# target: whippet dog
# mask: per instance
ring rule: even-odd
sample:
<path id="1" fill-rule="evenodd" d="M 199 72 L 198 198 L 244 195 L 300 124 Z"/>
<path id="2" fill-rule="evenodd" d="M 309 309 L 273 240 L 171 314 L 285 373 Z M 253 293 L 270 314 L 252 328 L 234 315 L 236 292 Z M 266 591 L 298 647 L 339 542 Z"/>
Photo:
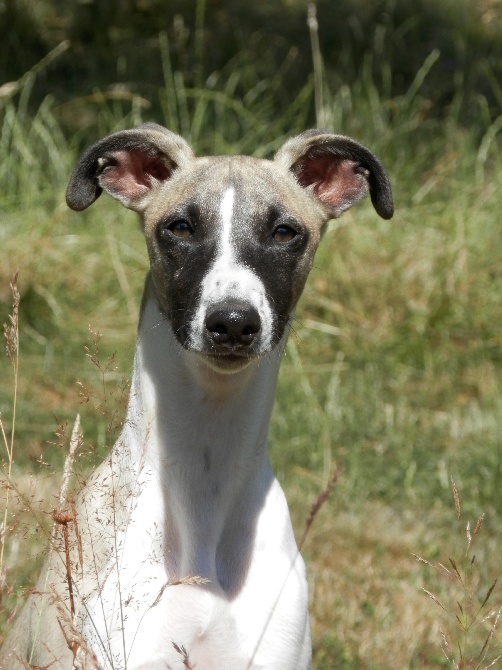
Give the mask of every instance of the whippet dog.
<path id="1" fill-rule="evenodd" d="M 377 157 L 350 138 L 312 129 L 286 142 L 271 161 L 242 156 L 196 157 L 185 140 L 157 124 L 146 124 L 134 129 L 115 133 L 93 145 L 78 162 L 67 189 L 67 203 L 73 210 L 85 210 L 104 191 L 140 215 L 150 260 L 142 302 L 129 404 L 122 433 L 106 461 L 95 471 L 75 501 L 76 523 L 70 523 L 71 613 L 67 564 L 61 538 L 55 541 L 39 581 L 3 648 L 3 667 L 135 669 L 259 670 L 305 670 L 312 666 L 306 569 L 297 549 L 285 496 L 272 472 L 267 455 L 267 436 L 279 367 L 292 319 L 326 223 L 369 194 L 377 214 L 388 220 L 394 212 L 389 178 Z"/>

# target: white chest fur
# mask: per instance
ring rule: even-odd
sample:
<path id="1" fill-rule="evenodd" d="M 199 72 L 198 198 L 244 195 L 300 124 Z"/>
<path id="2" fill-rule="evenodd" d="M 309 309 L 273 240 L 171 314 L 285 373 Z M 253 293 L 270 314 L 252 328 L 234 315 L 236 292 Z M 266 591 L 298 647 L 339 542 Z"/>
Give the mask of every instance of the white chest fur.
<path id="1" fill-rule="evenodd" d="M 288 518 L 285 500 L 278 484 L 274 481 L 257 524 L 253 547 L 245 580 L 236 594 L 230 597 L 218 583 L 209 582 L 204 585 L 186 585 L 175 583 L 194 575 L 170 575 L 166 569 L 165 546 L 160 530 L 163 525 L 162 513 L 152 514 L 152 509 L 162 507 L 158 488 L 150 483 L 151 492 L 140 494 L 125 535 L 117 538 L 118 551 L 110 560 L 101 576 L 102 588 L 87 600 L 84 630 L 103 668 L 150 667 L 158 663 L 159 667 L 183 668 L 182 658 L 173 643 L 186 649 L 193 666 L 211 670 L 257 668 L 308 668 L 310 643 L 307 615 L 307 595 L 303 562 L 297 551 Z M 299 656 L 304 658 L 303 664 L 298 663 Z"/>
<path id="2" fill-rule="evenodd" d="M 235 394 L 223 394 L 216 404 L 208 401 L 203 384 L 193 384 L 193 375 L 212 374 L 204 368 L 189 370 L 181 356 L 160 357 L 156 347 L 176 347 L 168 326 L 159 322 L 159 312 L 153 300 L 144 311 L 126 428 L 122 440 L 136 478 L 133 493 L 126 499 L 131 511 L 113 539 L 108 560 L 97 578 L 98 587 L 83 596 L 80 616 L 85 634 L 103 668 L 167 667 L 183 668 L 183 648 L 187 651 L 191 664 L 204 670 L 285 669 L 310 667 L 310 643 L 305 568 L 296 546 L 284 495 L 268 464 L 266 441 L 275 374 L 281 352 L 274 352 L 267 364 L 254 370 Z M 168 391 L 163 383 L 165 374 L 181 381 L 180 388 Z M 185 583 L 197 577 L 207 580 L 204 584 Z M 254 407 L 253 417 L 239 408 Z"/>

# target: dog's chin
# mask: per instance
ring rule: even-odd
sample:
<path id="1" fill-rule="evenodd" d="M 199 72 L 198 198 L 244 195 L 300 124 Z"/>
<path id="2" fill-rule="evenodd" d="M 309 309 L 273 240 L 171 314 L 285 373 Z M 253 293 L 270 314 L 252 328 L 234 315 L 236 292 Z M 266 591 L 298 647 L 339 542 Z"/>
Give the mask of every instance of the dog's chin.
<path id="1" fill-rule="evenodd" d="M 247 355 L 227 353 L 223 354 L 219 354 L 203 352 L 199 352 L 199 359 L 202 358 L 205 363 L 212 371 L 228 375 L 235 374 L 249 368 L 252 364 L 256 362 L 259 356 L 251 353 Z"/>

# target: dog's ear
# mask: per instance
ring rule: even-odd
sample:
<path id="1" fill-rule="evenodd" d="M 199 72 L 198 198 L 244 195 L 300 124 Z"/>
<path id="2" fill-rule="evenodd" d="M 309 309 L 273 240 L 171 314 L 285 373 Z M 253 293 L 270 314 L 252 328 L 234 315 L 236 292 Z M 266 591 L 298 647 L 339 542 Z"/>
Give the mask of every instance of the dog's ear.
<path id="1" fill-rule="evenodd" d="M 94 202 L 104 190 L 128 208 L 138 212 L 143 212 L 149 194 L 172 176 L 173 172 L 180 166 L 193 158 L 193 151 L 183 138 L 154 123 L 146 123 L 134 129 L 115 133 L 98 142 L 86 151 L 77 164 L 72 174 L 66 193 L 66 200 L 69 207 L 77 211 L 84 210 Z"/>
<path id="2" fill-rule="evenodd" d="M 366 196 L 369 191 L 374 208 L 382 218 L 389 219 L 393 216 L 394 208 L 391 187 L 387 173 L 378 158 L 368 149 L 348 137 L 337 135 L 321 130 L 310 130 L 287 141 L 275 156 L 275 160 L 291 171 L 296 177 L 299 185 L 307 189 L 320 200 L 331 217 L 340 216 L 343 212 Z"/>

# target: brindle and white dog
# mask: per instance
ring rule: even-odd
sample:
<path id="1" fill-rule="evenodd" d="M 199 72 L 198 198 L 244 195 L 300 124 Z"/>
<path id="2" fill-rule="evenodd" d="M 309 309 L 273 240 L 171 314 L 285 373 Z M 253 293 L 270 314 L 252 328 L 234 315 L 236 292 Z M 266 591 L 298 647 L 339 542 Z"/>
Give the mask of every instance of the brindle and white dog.
<path id="1" fill-rule="evenodd" d="M 4 646 L 0 668 L 67 668 L 73 667 L 182 669 L 190 666 L 199 670 L 306 670 L 312 664 L 305 567 L 297 549 L 284 494 L 268 463 L 267 436 L 279 366 L 292 317 L 327 221 L 338 216 L 369 193 L 378 215 L 390 219 L 394 209 L 388 177 L 379 160 L 367 149 L 349 138 L 314 129 L 287 141 L 272 161 L 240 156 L 196 158 L 184 139 L 155 124 L 145 125 L 107 137 L 88 150 L 76 166 L 66 194 L 70 208 L 81 211 L 93 203 L 103 190 L 140 215 L 150 260 L 142 304 L 129 405 L 123 431 L 108 459 L 95 471 L 75 502 L 83 555 L 81 560 L 74 534 L 70 542 L 75 619 L 70 626 L 68 583 L 61 540 L 50 552 L 42 575 Z M 174 584 L 190 576 L 203 577 L 206 583 Z"/>

